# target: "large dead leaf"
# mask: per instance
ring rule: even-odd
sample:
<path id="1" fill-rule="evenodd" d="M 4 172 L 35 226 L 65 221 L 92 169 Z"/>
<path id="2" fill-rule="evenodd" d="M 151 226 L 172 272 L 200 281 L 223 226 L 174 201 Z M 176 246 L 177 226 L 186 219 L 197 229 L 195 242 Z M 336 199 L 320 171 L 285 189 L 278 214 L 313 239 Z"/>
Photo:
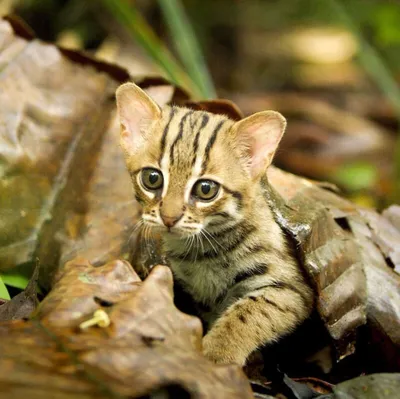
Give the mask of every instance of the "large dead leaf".
<path id="1" fill-rule="evenodd" d="M 266 189 L 266 195 L 279 223 L 295 240 L 298 251 L 308 275 L 314 284 L 318 295 L 317 305 L 320 314 L 337 346 L 339 356 L 344 356 L 354 352 L 354 342 L 356 328 L 366 323 L 366 303 L 367 293 L 366 279 L 359 247 L 349 232 L 342 228 L 335 220 L 335 215 L 329 211 L 335 207 L 342 206 L 349 206 L 351 211 L 356 212 L 354 205 L 304 179 L 283 172 L 274 168 L 270 168 L 268 176 L 271 186 L 275 187 L 277 191 Z"/>
<path id="2" fill-rule="evenodd" d="M 357 399 L 359 398 L 368 399 L 395 398 L 399 396 L 400 384 L 400 374 L 372 374 L 374 375 L 363 376 L 341 383 L 334 387 L 334 394 L 324 396 L 325 399 Z"/>
<path id="3" fill-rule="evenodd" d="M 78 192 L 92 171 L 91 167 L 114 105 L 113 94 L 119 82 L 89 63 L 85 65 L 70 60 L 56 47 L 36 40 L 23 38 L 15 33 L 12 24 L 2 19 L 0 25 L 0 116 L 0 176 L 0 265 L 3 270 L 32 260 L 34 252 L 38 250 L 40 236 L 42 245 L 52 245 L 52 253 L 58 253 L 53 238 L 54 226 L 62 223 L 66 215 L 65 210 L 54 213 L 55 206 L 72 186 Z M 80 171 L 72 176 L 74 170 Z"/>
<path id="4" fill-rule="evenodd" d="M 163 388 L 198 398 L 252 398 L 250 386 L 240 368 L 236 366 L 216 366 L 200 354 L 202 330 L 200 321 L 175 309 L 172 297 L 172 275 L 169 268 L 158 266 L 142 284 L 127 261 L 115 261 L 96 268 L 81 258 L 67 264 L 58 277 L 53 290 L 42 303 L 34 318 L 30 322 L 18 321 L 0 324 L 0 393 L 10 399 L 25 396 L 32 398 L 52 397 L 65 398 L 142 397 Z M 107 313 L 112 323 L 106 328 L 93 327 L 81 332 L 78 327 L 81 322 L 91 317 L 94 311 L 102 307 Z"/>
<path id="5" fill-rule="evenodd" d="M 400 369 L 399 359 L 400 349 L 400 276 L 393 271 L 383 243 L 390 243 L 390 248 L 399 248 L 400 242 L 396 228 L 385 218 L 374 212 L 364 210 L 331 192 L 308 181 L 283 172 L 271 167 L 269 174 L 270 183 L 277 189 L 283 202 L 271 195 L 270 199 L 278 221 L 296 240 L 306 271 L 316 284 L 318 295 L 318 309 L 339 350 L 338 355 L 342 356 L 354 352 L 357 327 L 363 325 L 368 318 L 370 335 L 381 361 L 377 363 L 371 362 L 369 368 Z M 372 348 L 362 347 L 367 352 Z M 375 233 L 380 230 L 380 234 Z"/>

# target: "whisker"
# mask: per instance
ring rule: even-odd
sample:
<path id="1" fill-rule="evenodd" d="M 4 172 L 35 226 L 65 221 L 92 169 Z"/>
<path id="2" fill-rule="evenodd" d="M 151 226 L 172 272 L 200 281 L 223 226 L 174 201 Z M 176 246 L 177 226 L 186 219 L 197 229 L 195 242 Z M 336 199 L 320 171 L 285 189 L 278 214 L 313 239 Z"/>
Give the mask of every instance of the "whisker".
<path id="1" fill-rule="evenodd" d="M 209 238 L 213 240 L 222 250 L 225 250 L 225 247 L 213 237 L 211 233 L 205 228 L 203 228 L 202 231 L 207 234 Z"/>
<path id="2" fill-rule="evenodd" d="M 149 228 L 148 224 L 144 224 L 143 234 L 143 238 L 146 249 L 150 255 L 150 252 L 148 246 L 148 240 L 147 236 L 148 228 Z"/>
<path id="3" fill-rule="evenodd" d="M 207 236 L 205 232 L 202 230 L 200 231 L 202 235 L 206 238 L 210 245 L 213 249 L 216 254 L 218 253 L 218 252 L 210 240 Z"/>
<path id="4" fill-rule="evenodd" d="M 188 236 L 185 242 L 185 248 L 188 242 L 189 244 L 189 246 L 187 250 L 186 250 L 182 259 L 178 266 L 179 267 L 184 261 L 186 257 L 190 252 L 194 241 L 194 235 L 190 235 L 192 236 Z"/>
<path id="5" fill-rule="evenodd" d="M 199 249 L 199 245 L 198 244 L 199 238 L 198 234 L 195 234 L 194 236 L 196 240 L 196 253 L 194 263 L 196 263 Z"/>
<path id="6" fill-rule="evenodd" d="M 204 246 L 202 238 L 202 234 L 198 234 L 200 235 L 198 235 L 202 250 L 203 255 L 205 252 Z M 200 232 L 201 233 L 201 229 Z"/>
<path id="7" fill-rule="evenodd" d="M 129 234 L 129 240 L 128 238 L 129 247 L 132 243 L 132 241 L 134 237 L 134 235 L 138 229 L 143 228 L 144 223 L 143 219 L 141 219 L 132 227 L 132 231 Z"/>

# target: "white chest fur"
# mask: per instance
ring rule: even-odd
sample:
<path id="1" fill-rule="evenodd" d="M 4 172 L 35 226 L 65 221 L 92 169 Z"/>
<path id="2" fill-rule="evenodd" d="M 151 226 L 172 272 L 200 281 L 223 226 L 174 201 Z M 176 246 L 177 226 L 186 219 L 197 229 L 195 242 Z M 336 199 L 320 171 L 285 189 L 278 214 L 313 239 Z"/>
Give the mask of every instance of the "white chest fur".
<path id="1" fill-rule="evenodd" d="M 181 281 L 184 285 L 186 290 L 193 296 L 194 300 L 211 306 L 227 289 L 230 282 L 233 278 L 231 270 L 222 267 L 220 263 L 214 260 L 209 260 L 207 261 L 199 261 L 195 262 L 191 261 L 170 261 L 171 267 L 177 279 Z"/>

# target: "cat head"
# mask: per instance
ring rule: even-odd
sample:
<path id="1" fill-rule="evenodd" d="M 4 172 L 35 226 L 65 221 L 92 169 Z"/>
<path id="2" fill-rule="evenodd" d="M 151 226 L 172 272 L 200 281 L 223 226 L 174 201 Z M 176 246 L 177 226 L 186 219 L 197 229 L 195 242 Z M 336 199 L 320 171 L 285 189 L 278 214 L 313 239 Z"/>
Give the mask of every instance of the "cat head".
<path id="1" fill-rule="evenodd" d="M 142 207 L 142 219 L 144 223 L 167 232 L 184 237 L 192 236 L 205 230 L 210 232 L 237 222 L 246 217 L 246 211 L 251 204 L 260 180 L 272 160 L 286 125 L 286 121 L 279 113 L 272 111 L 263 111 L 236 122 L 222 116 L 175 106 L 160 108 L 155 101 L 137 86 L 131 83 L 126 83 L 118 88 L 116 93 L 118 110 L 121 126 L 121 144 L 132 180 L 136 199 Z"/>

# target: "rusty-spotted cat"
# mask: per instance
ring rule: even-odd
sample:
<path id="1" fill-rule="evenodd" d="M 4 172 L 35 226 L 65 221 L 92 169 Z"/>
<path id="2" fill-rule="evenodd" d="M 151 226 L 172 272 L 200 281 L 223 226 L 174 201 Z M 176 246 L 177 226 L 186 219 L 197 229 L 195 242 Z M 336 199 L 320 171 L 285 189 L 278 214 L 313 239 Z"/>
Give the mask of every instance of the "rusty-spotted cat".
<path id="1" fill-rule="evenodd" d="M 132 180 L 135 196 L 142 208 L 141 223 L 162 232 L 164 250 L 175 278 L 204 310 L 202 316 L 211 326 L 203 339 L 203 353 L 215 362 L 244 364 L 251 353 L 262 345 L 276 341 L 293 330 L 309 316 L 313 305 L 313 291 L 303 276 L 300 266 L 288 247 L 285 236 L 276 222 L 263 195 L 261 180 L 272 160 L 286 126 L 286 122 L 282 115 L 273 111 L 262 111 L 237 122 L 223 116 L 176 106 L 167 106 L 162 109 L 139 87 L 129 82 L 118 88 L 116 95 L 121 128 L 121 144 Z"/>

